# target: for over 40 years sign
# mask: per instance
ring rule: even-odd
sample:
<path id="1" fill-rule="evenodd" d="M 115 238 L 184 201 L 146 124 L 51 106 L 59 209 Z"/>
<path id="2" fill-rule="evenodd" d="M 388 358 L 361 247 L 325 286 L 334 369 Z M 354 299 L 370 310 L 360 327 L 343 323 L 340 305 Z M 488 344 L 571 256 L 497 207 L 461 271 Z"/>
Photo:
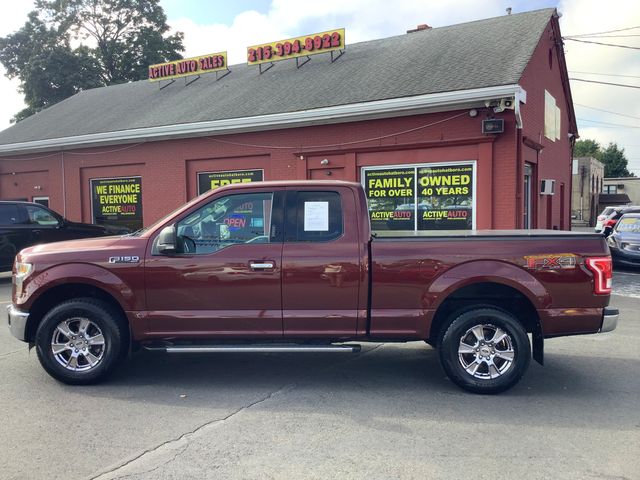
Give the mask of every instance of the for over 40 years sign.
<path id="1" fill-rule="evenodd" d="M 93 223 L 104 225 L 115 225 L 124 227 L 134 231 L 143 227 L 142 204 L 142 188 L 141 177 L 125 177 L 123 178 L 113 178 L 91 179 L 92 211 Z"/>

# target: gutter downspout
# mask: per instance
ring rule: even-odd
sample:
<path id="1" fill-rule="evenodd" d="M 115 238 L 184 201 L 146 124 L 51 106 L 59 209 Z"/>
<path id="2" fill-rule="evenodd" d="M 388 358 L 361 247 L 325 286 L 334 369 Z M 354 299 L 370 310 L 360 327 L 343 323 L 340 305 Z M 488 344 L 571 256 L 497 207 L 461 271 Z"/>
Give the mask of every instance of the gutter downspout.
<path id="1" fill-rule="evenodd" d="M 62 150 L 61 153 L 61 158 L 62 180 L 62 184 L 63 206 L 63 217 L 67 219 L 66 202 L 66 184 L 65 171 L 64 154 L 64 150 Z"/>
<path id="2" fill-rule="evenodd" d="M 523 175 L 524 165 L 524 160 L 522 150 L 522 145 L 523 141 L 522 134 L 522 129 L 523 125 L 520 107 L 521 95 L 521 91 L 516 91 L 514 102 L 514 111 L 516 122 L 516 191 L 515 214 L 514 225 L 516 229 L 522 229 L 524 226 L 522 222 L 523 218 L 523 197 L 524 179 Z"/>

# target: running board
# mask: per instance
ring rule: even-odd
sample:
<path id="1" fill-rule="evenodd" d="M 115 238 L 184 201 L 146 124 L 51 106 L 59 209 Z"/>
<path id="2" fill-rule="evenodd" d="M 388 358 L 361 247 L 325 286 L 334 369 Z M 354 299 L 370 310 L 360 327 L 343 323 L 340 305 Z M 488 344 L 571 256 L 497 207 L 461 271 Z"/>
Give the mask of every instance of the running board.
<path id="1" fill-rule="evenodd" d="M 217 353 L 221 352 L 228 353 L 307 353 L 330 352 L 341 352 L 358 353 L 361 349 L 361 345 L 356 344 L 352 345 L 303 345 L 295 344 L 289 345 L 277 344 L 271 345 L 267 344 L 259 345 L 233 345 L 225 344 L 223 345 L 172 345 L 160 346 L 144 345 L 145 350 L 160 351 L 164 351 L 168 353 Z"/>

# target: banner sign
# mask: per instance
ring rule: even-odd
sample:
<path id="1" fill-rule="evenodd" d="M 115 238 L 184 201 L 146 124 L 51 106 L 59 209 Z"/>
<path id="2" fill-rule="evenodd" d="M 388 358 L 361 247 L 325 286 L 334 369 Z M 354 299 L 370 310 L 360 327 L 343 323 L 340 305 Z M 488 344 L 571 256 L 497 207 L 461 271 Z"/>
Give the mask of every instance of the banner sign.
<path id="1" fill-rule="evenodd" d="M 263 180 L 263 170 L 259 169 L 254 170 L 233 171 L 213 172 L 208 172 L 198 173 L 198 193 L 199 195 L 213 189 L 230 184 L 255 182 Z"/>
<path id="2" fill-rule="evenodd" d="M 148 67 L 149 81 L 157 81 L 215 72 L 216 71 L 227 70 L 227 51 L 196 57 L 182 59 L 160 64 L 152 65 Z"/>
<path id="3" fill-rule="evenodd" d="M 455 166 L 419 167 L 417 171 L 419 188 L 418 195 L 418 230 L 461 230 L 472 229 L 473 183 L 473 165 L 468 165 Z"/>
<path id="4" fill-rule="evenodd" d="M 125 178 L 97 179 L 90 179 L 92 202 L 92 211 L 93 223 L 104 225 L 105 224 L 122 226 L 134 231 L 143 227 L 142 204 L 142 192 L 141 177 L 127 177 Z"/>
<path id="5" fill-rule="evenodd" d="M 456 230 L 473 228 L 473 207 L 474 203 L 473 164 L 461 165 L 417 166 L 381 168 L 363 168 L 363 182 L 369 206 L 369 213 L 372 230 Z"/>
<path id="6" fill-rule="evenodd" d="M 382 170 L 365 170 L 364 178 L 366 195 L 369 200 L 369 208 L 372 230 L 415 230 L 415 168 L 391 168 Z"/>
<path id="7" fill-rule="evenodd" d="M 306 56 L 345 49 L 345 29 L 343 28 L 274 42 L 247 47 L 247 62 L 250 66 L 268 62 L 273 62 L 302 56 Z"/>

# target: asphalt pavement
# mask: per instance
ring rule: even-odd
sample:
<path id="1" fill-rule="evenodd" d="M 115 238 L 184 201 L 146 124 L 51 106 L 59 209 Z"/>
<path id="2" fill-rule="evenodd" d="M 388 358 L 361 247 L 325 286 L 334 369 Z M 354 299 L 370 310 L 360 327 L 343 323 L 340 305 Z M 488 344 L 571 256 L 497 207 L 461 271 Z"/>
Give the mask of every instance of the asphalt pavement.
<path id="1" fill-rule="evenodd" d="M 423 343 L 366 345 L 360 354 L 238 354 L 170 355 L 144 351 L 122 365 L 111 380 L 98 386 L 70 387 L 55 382 L 39 366 L 35 354 L 11 336 L 6 327 L 0 328 L 0 479 L 115 478 L 140 479 L 352 478 L 357 479 L 415 478 L 640 479 L 640 310 L 640 273 L 616 270 L 611 304 L 620 308 L 622 316 L 617 330 L 608 334 L 562 338 L 546 341 L 546 366 L 533 363 L 518 386 L 498 396 L 480 396 L 462 392 L 442 374 L 435 351 Z M 0 305 L 8 304 L 10 285 L 8 279 L 0 279 Z"/>

